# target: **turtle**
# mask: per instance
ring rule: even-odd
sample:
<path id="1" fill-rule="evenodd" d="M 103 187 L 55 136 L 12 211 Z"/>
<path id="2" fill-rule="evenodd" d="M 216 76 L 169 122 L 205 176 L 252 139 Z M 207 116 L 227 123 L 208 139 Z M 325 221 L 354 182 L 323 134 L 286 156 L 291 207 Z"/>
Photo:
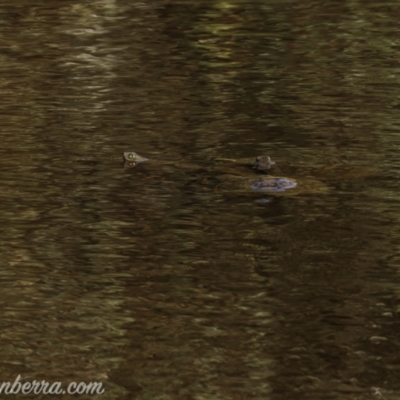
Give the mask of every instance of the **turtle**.
<path id="1" fill-rule="evenodd" d="M 214 163 L 210 168 L 214 175 L 219 176 L 219 180 L 222 184 L 217 184 L 218 188 L 223 190 L 229 186 L 231 191 L 241 190 L 245 187 L 257 191 L 280 194 L 290 189 L 296 188 L 298 184 L 295 179 L 279 176 L 267 176 L 260 180 L 254 180 L 254 173 L 267 173 L 270 168 L 276 164 L 268 155 L 257 156 L 255 162 L 248 162 L 248 159 L 242 160 L 217 158 Z M 122 158 L 124 165 L 129 168 L 133 168 L 142 163 L 150 160 L 132 151 L 125 151 Z M 321 183 L 311 179 L 302 179 L 303 184 L 299 192 L 307 191 L 316 192 L 318 187 L 323 191 L 327 188 Z M 191 164 L 184 164 L 178 163 L 180 167 L 191 170 L 198 169 L 200 168 Z M 233 184 L 232 180 L 238 181 L 244 183 L 237 185 Z M 176 165 L 177 163 L 170 162 L 165 165 Z M 310 188 L 315 185 L 314 189 Z"/>
<path id="2" fill-rule="evenodd" d="M 330 184 L 341 184 L 345 182 L 355 180 L 360 181 L 365 178 L 370 177 L 376 174 L 371 168 L 364 166 L 347 164 L 341 160 L 336 162 L 323 164 L 309 164 L 311 165 L 289 163 L 279 166 L 267 155 L 261 155 L 256 158 L 252 167 L 259 173 L 267 174 L 266 178 L 252 183 L 250 185 L 254 190 L 279 194 L 291 195 L 296 194 L 305 194 L 328 193 Z M 290 178 L 283 177 L 290 176 Z"/>
<path id="3" fill-rule="evenodd" d="M 276 162 L 272 161 L 270 156 L 266 155 L 261 155 L 249 162 L 248 159 L 239 160 L 229 159 L 218 159 L 219 161 L 230 162 L 233 166 L 229 167 L 217 168 L 224 173 L 218 189 L 224 191 L 245 192 L 243 191 L 251 192 L 256 191 L 266 193 L 277 196 L 281 196 L 303 194 L 310 194 L 327 193 L 329 188 L 325 183 L 315 178 L 311 175 L 301 173 L 293 174 L 297 178 L 292 177 L 292 173 L 295 172 L 293 168 L 289 168 L 289 174 L 284 173 L 276 166 Z M 248 167 L 246 171 L 253 171 L 250 173 L 245 173 L 243 168 L 239 169 L 240 164 Z M 255 173 L 259 175 L 257 180 L 255 177 Z"/>
<path id="4" fill-rule="evenodd" d="M 274 177 L 272 176 L 255 182 L 250 185 L 251 188 L 258 191 L 269 192 L 276 192 L 274 193 L 282 192 L 286 190 L 294 188 L 297 186 L 297 182 L 293 179 L 282 177 Z M 270 156 L 266 155 L 262 155 L 257 157 L 254 163 L 254 167 L 257 171 L 266 173 L 272 166 L 276 164 L 275 162 L 271 160 Z"/>
<path id="5" fill-rule="evenodd" d="M 308 165 L 283 164 L 279 166 L 267 155 L 259 155 L 253 162 L 247 159 L 236 159 L 218 158 L 205 164 L 207 168 L 196 165 L 177 162 L 165 163 L 176 169 L 176 167 L 201 175 L 205 172 L 208 176 L 211 172 L 217 180 L 217 190 L 229 192 L 252 192 L 248 189 L 277 196 L 282 196 L 304 194 L 327 194 L 330 190 L 330 186 L 326 183 L 333 180 L 354 179 L 364 178 L 371 175 L 372 171 L 364 167 L 359 167 L 341 163 L 322 165 Z M 141 163 L 149 160 L 132 151 L 123 152 L 123 158 L 125 165 L 131 168 Z M 258 179 L 255 178 L 255 173 L 259 175 Z"/>

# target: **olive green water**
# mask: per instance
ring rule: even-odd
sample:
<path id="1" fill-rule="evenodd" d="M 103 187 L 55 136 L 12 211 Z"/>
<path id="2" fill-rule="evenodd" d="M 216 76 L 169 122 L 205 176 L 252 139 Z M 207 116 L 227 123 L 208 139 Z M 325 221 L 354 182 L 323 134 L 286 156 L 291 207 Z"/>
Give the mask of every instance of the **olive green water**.
<path id="1" fill-rule="evenodd" d="M 400 227 L 400 129 L 399 8 L 396 2 L 203 1 L 110 1 L 22 2 L 0 3 L 0 380 L 13 382 L 20 373 L 22 381 L 102 382 L 106 390 L 101 399 L 175 400 L 282 399 L 400 399 Z M 279 198 L 237 188 L 235 178 L 230 186 L 212 167 L 215 158 L 252 158 L 260 154 L 270 154 L 277 164 L 298 163 L 308 166 L 339 163 L 371 170 L 370 175 L 339 175 L 327 179 L 328 192 L 306 191 Z M 122 168 L 118 158 L 129 149 L 151 160 L 132 169 Z M 51 398 L 44 395 L 21 395 L 17 398 Z"/>

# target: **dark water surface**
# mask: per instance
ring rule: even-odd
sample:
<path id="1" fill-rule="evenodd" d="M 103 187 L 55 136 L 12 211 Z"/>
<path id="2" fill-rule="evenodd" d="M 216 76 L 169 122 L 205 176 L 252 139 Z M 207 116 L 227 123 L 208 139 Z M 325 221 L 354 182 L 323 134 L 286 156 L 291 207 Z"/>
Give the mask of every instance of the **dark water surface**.
<path id="1" fill-rule="evenodd" d="M 0 3 L 0 223 L 0 380 L 13 382 L 20 373 L 22 381 L 103 382 L 107 391 L 102 396 L 82 398 L 158 400 L 301 399 L 400 399 L 400 156 L 400 36 L 400 10 L 397 2 L 311 1 L 66 1 L 19 1 Z M 253 192 L 246 181 L 256 173 L 240 168 L 242 161 L 267 153 L 298 182 L 296 189 L 281 196 Z M 151 160 L 132 169 L 121 167 L 120 155 L 130 149 Z M 18 394 L 22 398 L 48 398 L 52 396 Z"/>

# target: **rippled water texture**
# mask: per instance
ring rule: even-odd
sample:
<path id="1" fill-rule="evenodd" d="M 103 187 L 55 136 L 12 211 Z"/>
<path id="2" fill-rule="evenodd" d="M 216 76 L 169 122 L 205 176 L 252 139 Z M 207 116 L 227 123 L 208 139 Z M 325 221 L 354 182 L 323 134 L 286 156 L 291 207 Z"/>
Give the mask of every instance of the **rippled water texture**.
<path id="1" fill-rule="evenodd" d="M 203 1 L 22 1 L 0 3 L 0 222 L 0 380 L 13 382 L 20 373 L 22 381 L 104 382 L 103 400 L 210 400 L 399 399 L 400 226 L 399 11 L 397 2 Z M 270 175 L 294 180 L 298 185 L 280 194 L 254 192 L 249 183 L 267 178 L 250 167 L 256 156 L 267 154 L 276 162 Z M 121 163 L 122 154 L 130 150 L 149 160 L 131 168 Z M 49 398 L 31 394 L 23 398 Z"/>

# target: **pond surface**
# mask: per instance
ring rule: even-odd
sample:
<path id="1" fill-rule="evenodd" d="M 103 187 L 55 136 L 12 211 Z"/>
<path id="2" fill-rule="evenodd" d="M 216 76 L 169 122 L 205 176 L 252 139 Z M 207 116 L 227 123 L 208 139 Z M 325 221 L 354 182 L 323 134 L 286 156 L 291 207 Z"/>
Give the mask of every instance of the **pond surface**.
<path id="1" fill-rule="evenodd" d="M 400 223 L 400 125 L 399 10 L 396 2 L 277 1 L 105 1 L 23 1 L 1 6 L 0 99 L 0 222 L 0 380 L 13 382 L 21 374 L 21 381 L 102 382 L 106 390 L 101 399 L 173 400 L 287 399 L 400 399 Z M 298 185 L 283 195 L 255 192 L 243 179 L 261 179 L 254 171 L 241 169 L 243 160 L 252 160 L 267 153 Z M 150 160 L 131 169 L 121 166 L 122 152 L 134 151 Z M 31 394 L 23 398 L 49 398 Z"/>

